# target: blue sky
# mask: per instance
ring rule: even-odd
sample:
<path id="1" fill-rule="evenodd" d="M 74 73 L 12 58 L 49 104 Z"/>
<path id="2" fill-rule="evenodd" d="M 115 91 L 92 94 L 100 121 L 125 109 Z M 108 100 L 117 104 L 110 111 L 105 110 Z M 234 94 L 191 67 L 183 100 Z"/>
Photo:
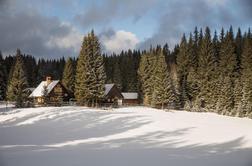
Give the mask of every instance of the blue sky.
<path id="1" fill-rule="evenodd" d="M 244 33 L 251 25 L 252 21 L 252 0 L 92 0 L 9 0 L 0 0 L 0 36 L 3 38 L 0 41 L 0 50 L 4 55 L 13 54 L 18 47 L 26 54 L 31 54 L 37 57 L 44 57 L 48 58 L 66 56 L 77 56 L 79 52 L 80 47 L 83 36 L 92 29 L 94 29 L 99 38 L 102 45 L 102 51 L 109 53 L 114 52 L 118 53 L 122 50 L 133 49 L 145 49 L 152 45 L 168 43 L 171 48 L 180 41 L 183 32 L 187 35 L 194 30 L 195 25 L 203 29 L 207 26 L 219 32 L 222 27 L 227 29 L 232 24 L 235 32 L 239 26 Z"/>

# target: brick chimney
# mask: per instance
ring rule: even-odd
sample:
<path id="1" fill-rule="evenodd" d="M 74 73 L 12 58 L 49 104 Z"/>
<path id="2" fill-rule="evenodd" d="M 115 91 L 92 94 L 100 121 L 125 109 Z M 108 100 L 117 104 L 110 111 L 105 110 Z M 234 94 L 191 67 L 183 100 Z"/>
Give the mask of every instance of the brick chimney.
<path id="1" fill-rule="evenodd" d="M 51 77 L 49 76 L 47 76 L 46 79 L 46 86 L 48 86 L 52 81 Z"/>

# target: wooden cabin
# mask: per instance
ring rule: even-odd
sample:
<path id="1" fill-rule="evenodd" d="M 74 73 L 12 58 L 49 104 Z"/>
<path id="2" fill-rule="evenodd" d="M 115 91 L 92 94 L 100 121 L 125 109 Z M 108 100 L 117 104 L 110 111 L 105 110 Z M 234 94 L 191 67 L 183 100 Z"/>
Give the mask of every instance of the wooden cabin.
<path id="1" fill-rule="evenodd" d="M 108 104 L 121 105 L 122 105 L 123 96 L 122 96 L 121 92 L 118 87 L 114 84 L 105 84 L 105 100 L 104 102 Z"/>
<path id="2" fill-rule="evenodd" d="M 139 104 L 139 102 L 138 93 L 134 92 L 124 92 L 122 93 L 123 99 L 123 105 L 135 105 Z"/>
<path id="3" fill-rule="evenodd" d="M 62 84 L 59 80 L 52 80 L 51 77 L 46 77 L 46 81 L 42 81 L 35 89 L 30 95 L 29 98 L 32 98 L 34 103 L 39 105 L 44 104 L 45 96 L 45 89 L 46 87 L 47 99 L 49 104 L 59 104 L 60 102 L 69 101 L 69 100 L 71 97 L 71 95 L 67 90 Z"/>

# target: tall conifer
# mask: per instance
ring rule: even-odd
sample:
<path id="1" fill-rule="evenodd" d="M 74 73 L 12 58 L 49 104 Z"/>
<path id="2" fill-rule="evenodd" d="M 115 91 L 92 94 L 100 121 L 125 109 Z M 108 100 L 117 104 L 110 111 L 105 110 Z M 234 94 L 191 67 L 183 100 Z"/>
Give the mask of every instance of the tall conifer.
<path id="1" fill-rule="evenodd" d="M 157 60 L 157 64 L 154 73 L 154 79 L 155 83 L 154 84 L 154 88 L 155 104 L 160 105 L 161 105 L 162 110 L 166 104 L 173 104 L 176 100 L 172 85 L 172 83 L 169 71 L 168 70 L 165 58 L 162 51 L 159 51 L 158 53 Z"/>
<path id="2" fill-rule="evenodd" d="M 106 76 L 105 73 L 104 69 L 103 58 L 101 55 L 100 44 L 98 40 L 97 36 L 95 36 L 93 29 L 86 37 L 85 35 L 82 45 L 80 53 L 78 59 L 76 73 L 75 94 L 77 100 L 79 104 L 88 104 L 94 106 L 98 101 L 104 97 L 105 85 Z"/>
<path id="3" fill-rule="evenodd" d="M 5 66 L 1 51 L 0 52 L 0 100 L 4 100 L 5 98 L 6 88 L 7 84 L 6 86 L 7 80 L 7 75 L 6 66 Z"/>
<path id="4" fill-rule="evenodd" d="M 208 108 L 212 106 L 213 104 L 212 102 L 211 104 L 212 92 L 212 79 L 214 68 L 214 64 L 215 62 L 213 45 L 212 43 L 210 29 L 207 27 L 205 31 L 205 34 L 200 45 L 199 56 L 199 65 L 198 69 L 199 81 L 200 90 L 198 95 L 197 98 L 197 107 L 202 108 Z"/>
<path id="5" fill-rule="evenodd" d="M 75 73 L 74 66 L 72 58 L 68 58 L 68 59 L 65 65 L 63 73 L 63 77 L 62 82 L 63 84 L 69 92 L 73 94 L 74 93 L 74 89 Z"/>
<path id="6" fill-rule="evenodd" d="M 25 92 L 24 94 L 24 89 L 27 88 L 28 84 L 27 79 L 25 66 L 24 65 L 22 56 L 20 51 L 18 48 L 16 55 L 16 59 L 15 63 L 13 67 L 13 72 L 10 74 L 13 74 L 9 77 L 11 78 L 8 85 L 7 96 L 8 100 L 15 101 L 16 103 L 16 107 L 23 107 L 26 96 Z"/>

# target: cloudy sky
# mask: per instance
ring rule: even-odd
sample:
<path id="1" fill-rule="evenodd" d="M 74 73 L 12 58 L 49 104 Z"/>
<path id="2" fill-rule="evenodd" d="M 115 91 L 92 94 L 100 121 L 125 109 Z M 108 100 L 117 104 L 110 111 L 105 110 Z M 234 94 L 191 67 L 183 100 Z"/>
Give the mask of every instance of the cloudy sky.
<path id="1" fill-rule="evenodd" d="M 54 58 L 64 56 L 77 56 L 79 52 L 82 39 L 86 33 L 93 29 L 100 39 L 102 46 L 102 51 L 109 53 L 114 52 L 118 53 L 122 50 L 138 48 L 147 48 L 151 45 L 168 43 L 172 47 L 178 42 L 183 33 L 187 34 L 194 30 L 194 26 L 203 27 L 208 26 L 219 31 L 221 27 L 228 28 L 232 24 L 235 31 L 239 26 L 244 31 L 248 29 L 252 24 L 252 0 L 0 0 L 0 50 L 5 55 L 14 54 L 16 49 L 20 48 L 23 53 L 27 54 L 31 54 L 36 57 Z"/>

